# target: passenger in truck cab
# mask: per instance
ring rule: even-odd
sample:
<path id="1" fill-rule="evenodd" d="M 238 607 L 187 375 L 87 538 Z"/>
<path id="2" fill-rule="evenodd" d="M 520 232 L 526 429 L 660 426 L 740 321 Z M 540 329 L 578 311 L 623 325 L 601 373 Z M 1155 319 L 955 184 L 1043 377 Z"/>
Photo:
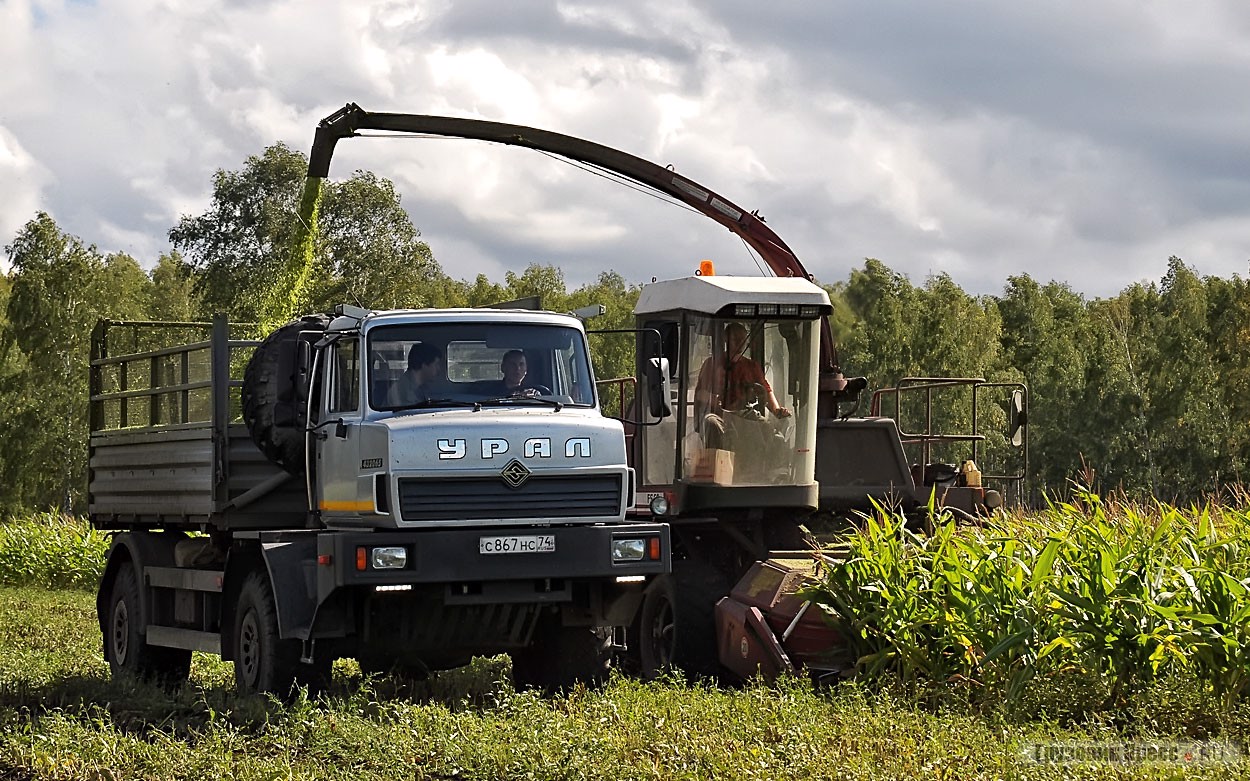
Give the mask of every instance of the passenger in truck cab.
<path id="1" fill-rule="evenodd" d="M 396 406 L 415 404 L 432 398 L 437 384 L 442 376 L 443 355 L 439 348 L 431 344 L 419 342 L 412 345 L 408 354 L 408 367 L 398 380 L 395 396 L 390 402 Z"/>

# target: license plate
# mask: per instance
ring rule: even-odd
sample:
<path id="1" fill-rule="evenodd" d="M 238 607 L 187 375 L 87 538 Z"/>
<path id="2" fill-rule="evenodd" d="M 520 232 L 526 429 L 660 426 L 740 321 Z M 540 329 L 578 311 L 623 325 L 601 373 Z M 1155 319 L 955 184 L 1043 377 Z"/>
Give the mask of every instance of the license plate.
<path id="1" fill-rule="evenodd" d="M 479 538 L 479 554 L 545 553 L 555 551 L 555 535 L 525 535 L 523 536 L 484 536 Z"/>

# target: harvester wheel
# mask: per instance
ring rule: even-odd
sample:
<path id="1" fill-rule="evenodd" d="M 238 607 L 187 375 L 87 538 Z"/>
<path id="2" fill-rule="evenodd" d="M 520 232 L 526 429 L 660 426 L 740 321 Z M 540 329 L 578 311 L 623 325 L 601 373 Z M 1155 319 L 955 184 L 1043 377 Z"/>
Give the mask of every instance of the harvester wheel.
<path id="1" fill-rule="evenodd" d="M 638 644 L 643 679 L 653 679 L 667 670 L 678 669 L 693 678 L 707 677 L 716 678 L 721 671 L 716 642 L 714 612 L 716 602 L 728 592 L 728 583 L 724 575 L 713 567 L 700 561 L 674 561 L 672 575 L 663 575 L 654 580 L 645 593 L 639 620 Z"/>
<path id="2" fill-rule="evenodd" d="M 301 343 L 308 340 L 300 332 L 323 332 L 329 321 L 328 315 L 314 315 L 282 326 L 269 335 L 255 350 L 245 369 L 241 397 L 243 418 L 254 441 L 265 456 L 287 471 L 297 475 L 305 472 L 306 405 L 309 392 L 309 378 L 303 374 L 310 366 L 300 366 Z"/>

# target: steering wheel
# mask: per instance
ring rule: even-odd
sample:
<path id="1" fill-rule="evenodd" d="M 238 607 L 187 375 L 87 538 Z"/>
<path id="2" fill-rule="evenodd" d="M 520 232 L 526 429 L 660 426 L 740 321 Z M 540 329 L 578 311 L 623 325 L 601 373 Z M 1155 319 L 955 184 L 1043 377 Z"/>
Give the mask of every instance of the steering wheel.
<path id="1" fill-rule="evenodd" d="M 552 391 L 548 387 L 538 384 L 529 384 L 517 389 L 513 391 L 510 395 L 514 397 L 536 395 L 552 395 Z"/>
<path id="2" fill-rule="evenodd" d="M 765 403 L 767 393 L 763 385 L 759 383 L 751 383 L 746 390 L 741 413 L 745 418 L 763 420 L 767 419 Z"/>

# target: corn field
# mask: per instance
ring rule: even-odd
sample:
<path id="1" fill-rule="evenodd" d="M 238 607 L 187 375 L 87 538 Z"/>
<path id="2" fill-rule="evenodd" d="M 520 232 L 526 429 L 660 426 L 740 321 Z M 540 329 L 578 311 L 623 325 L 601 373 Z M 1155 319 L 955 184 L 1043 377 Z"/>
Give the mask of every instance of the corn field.
<path id="1" fill-rule="evenodd" d="M 1055 504 L 1043 513 L 999 517 L 977 528 L 938 522 L 925 532 L 911 529 L 904 518 L 881 511 L 841 538 L 807 595 L 837 628 L 843 642 L 830 651 L 862 681 L 893 679 L 940 698 L 966 693 L 969 700 L 993 705 L 1017 703 L 1038 683 L 1078 679 L 1081 696 L 1098 696 L 1091 709 L 1117 709 L 1163 676 L 1175 673 L 1197 680 L 1229 710 L 1240 704 L 1250 685 L 1250 512 L 1217 505 L 1189 508 L 1107 503 L 1092 493 L 1078 493 L 1075 503 Z M 104 561 L 108 538 L 74 517 L 50 513 L 0 523 L 0 584 L 94 590 Z"/>
<path id="2" fill-rule="evenodd" d="M 1018 702 L 1038 679 L 1079 678 L 1102 698 L 1095 708 L 1116 709 L 1163 675 L 1176 672 L 1195 677 L 1230 710 L 1246 692 L 1250 674 L 1250 513 L 1213 506 L 1191 508 L 1108 506 L 1096 495 L 1081 492 L 1073 504 L 1055 504 L 1039 515 L 996 519 L 978 528 L 939 524 L 924 534 L 910 529 L 903 518 L 880 512 L 844 538 L 838 555 L 830 558 L 808 596 L 822 607 L 843 637 L 842 661 L 862 679 L 896 676 L 906 685 L 949 694 L 953 687 L 982 702 Z"/>

